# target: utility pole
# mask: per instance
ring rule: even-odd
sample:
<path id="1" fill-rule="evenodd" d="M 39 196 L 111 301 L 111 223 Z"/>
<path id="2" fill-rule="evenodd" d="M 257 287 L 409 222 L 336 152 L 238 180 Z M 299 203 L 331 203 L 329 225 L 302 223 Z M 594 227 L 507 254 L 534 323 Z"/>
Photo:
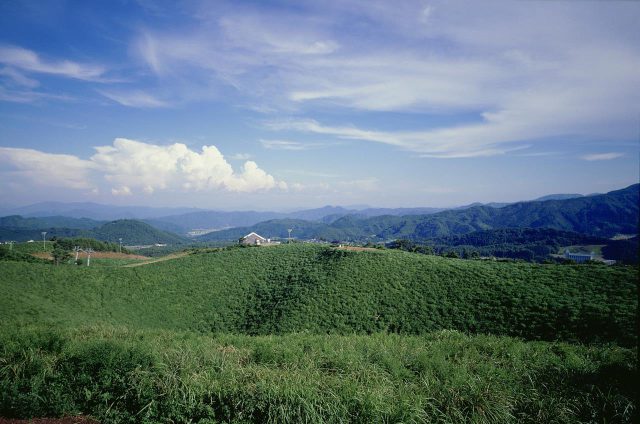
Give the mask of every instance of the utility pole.
<path id="1" fill-rule="evenodd" d="M 48 232 L 44 231 L 42 232 L 41 232 L 43 239 L 43 251 L 46 251 L 46 242 L 45 237 L 47 233 Z"/>
<path id="2" fill-rule="evenodd" d="M 86 252 L 88 256 L 87 259 L 87 266 L 91 266 L 90 265 L 91 254 L 95 251 L 91 248 L 89 248 L 84 252 Z"/>
<path id="3" fill-rule="evenodd" d="M 73 250 L 74 250 L 75 254 L 75 262 L 77 265 L 79 253 L 81 249 L 80 248 L 79 246 L 75 246 Z"/>
<path id="4" fill-rule="evenodd" d="M 122 249 L 122 238 L 119 238 L 119 253 L 121 253 Z"/>
<path id="5" fill-rule="evenodd" d="M 291 241 L 291 233 L 293 229 L 289 229 L 287 230 L 288 232 L 288 245 Z"/>

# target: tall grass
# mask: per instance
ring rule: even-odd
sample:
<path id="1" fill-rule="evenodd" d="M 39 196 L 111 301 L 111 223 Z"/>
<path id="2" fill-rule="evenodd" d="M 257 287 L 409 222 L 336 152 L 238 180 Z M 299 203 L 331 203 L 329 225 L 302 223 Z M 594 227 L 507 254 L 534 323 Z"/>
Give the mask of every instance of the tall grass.
<path id="1" fill-rule="evenodd" d="M 0 336 L 0 415 L 11 417 L 46 416 L 83 413 L 109 423 L 193 422 L 276 423 L 468 422 L 487 423 L 520 422 L 631 422 L 637 418 L 635 405 L 637 369 L 634 350 L 615 347 L 590 347 L 548 342 L 525 342 L 505 337 L 464 335 L 450 330 L 422 336 L 383 335 L 359 336 L 292 334 L 284 336 L 198 335 L 186 332 L 154 331 L 134 331 L 122 328 L 98 327 L 63 331 L 38 330 L 6 331 Z"/>

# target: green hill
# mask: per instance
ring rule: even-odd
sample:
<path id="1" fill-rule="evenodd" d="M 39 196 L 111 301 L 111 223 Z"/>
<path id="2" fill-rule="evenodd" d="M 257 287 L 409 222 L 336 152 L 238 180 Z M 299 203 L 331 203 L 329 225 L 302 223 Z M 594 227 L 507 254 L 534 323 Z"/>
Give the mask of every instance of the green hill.
<path id="1" fill-rule="evenodd" d="M 0 223 L 6 226 L 0 226 L 0 240 L 26 241 L 31 240 L 42 240 L 41 231 L 47 231 L 46 238 L 91 238 L 107 242 L 118 242 L 119 237 L 123 239 L 123 243 L 130 245 L 143 245 L 159 243 L 174 245 L 188 243 L 188 239 L 169 232 L 159 230 L 144 222 L 136 220 L 119 220 L 106 223 L 91 220 L 59 217 L 47 218 L 23 218 L 19 216 L 0 217 Z M 51 227 L 45 225 L 49 224 L 57 224 L 75 225 L 75 227 Z"/>
<path id="2" fill-rule="evenodd" d="M 123 244 L 129 245 L 138 244 L 142 245 L 159 243 L 168 244 L 181 244 L 186 243 L 188 239 L 171 233 L 159 230 L 146 223 L 136 220 L 117 220 L 105 224 L 97 228 L 91 232 L 92 237 L 99 240 L 117 242 L 119 238 L 123 238 Z"/>
<path id="3" fill-rule="evenodd" d="M 267 247 L 213 249 L 134 268 L 57 266 L 0 259 L 0 416 L 20 418 L 88 414 L 105 423 L 212 422 L 245 423 L 410 422 L 634 422 L 636 418 L 638 270 L 627 267 L 538 265 L 457 260 L 390 250 L 360 252 L 302 244 Z"/>
<path id="4" fill-rule="evenodd" d="M 278 334 L 303 331 L 340 334 L 384 332 L 418 334 L 444 329 L 522 337 L 528 339 L 583 341 L 614 341 L 628 346 L 636 342 L 637 270 L 623 267 L 509 264 L 456 260 L 396 251 L 355 252 L 315 246 L 294 244 L 263 248 L 234 248 L 195 254 L 182 258 L 137 268 L 105 270 L 3 262 L 2 290 L 5 294 L 0 301 L 0 321 L 14 324 L 53 323 L 71 326 L 102 323 L 140 327 L 255 334 Z"/>

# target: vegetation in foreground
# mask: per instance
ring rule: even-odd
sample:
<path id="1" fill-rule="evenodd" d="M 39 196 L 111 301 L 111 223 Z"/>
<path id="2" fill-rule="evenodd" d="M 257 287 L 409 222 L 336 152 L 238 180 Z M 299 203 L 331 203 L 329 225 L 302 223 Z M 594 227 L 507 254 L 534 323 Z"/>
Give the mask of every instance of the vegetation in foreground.
<path id="1" fill-rule="evenodd" d="M 126 325 L 135 328 L 154 328 L 261 335 L 308 331 L 313 333 L 366 334 L 382 332 L 418 335 L 447 328 L 464 332 L 515 336 L 530 339 L 592 342 L 612 342 L 631 347 L 637 342 L 637 270 L 631 267 L 537 265 L 458 260 L 398 251 L 355 252 L 310 245 L 281 245 L 276 247 L 217 249 L 135 268 L 53 266 L 15 262 L 2 262 L 0 309 L 0 321 L 13 326 L 47 324 L 68 327 L 90 324 Z"/>
<path id="2" fill-rule="evenodd" d="M 478 422 L 632 422 L 637 416 L 634 400 L 637 395 L 636 350 L 614 347 L 590 347 L 548 342 L 525 342 L 506 337 L 465 335 L 447 330 L 423 336 L 384 335 L 356 336 L 293 334 L 281 336 L 199 335 L 187 332 L 137 331 L 104 327 L 61 331 L 41 330 L 6 331 L 0 335 L 0 414 L 9 417 L 58 416 L 66 414 L 88 414 L 106 423 L 192 422 L 267 423 Z"/>
<path id="3" fill-rule="evenodd" d="M 542 265 L 458 260 L 391 250 L 354 251 L 295 244 L 263 248 L 210 249 L 134 268 L 58 266 L 2 259 L 0 266 L 0 417 L 91 415 L 104 423 L 173 422 L 227 423 L 296 422 L 636 422 L 637 336 L 637 269 L 627 267 Z"/>

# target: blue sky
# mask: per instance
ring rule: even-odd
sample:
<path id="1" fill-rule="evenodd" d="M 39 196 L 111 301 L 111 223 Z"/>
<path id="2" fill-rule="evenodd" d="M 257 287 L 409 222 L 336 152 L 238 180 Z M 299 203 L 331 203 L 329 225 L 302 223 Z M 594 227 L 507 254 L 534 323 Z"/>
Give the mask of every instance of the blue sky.
<path id="1" fill-rule="evenodd" d="M 601 193 L 638 182 L 640 128 L 640 4 L 636 2 L 590 2 L 322 1 L 227 2 L 219 1 L 50 1 L 5 1 L 0 4 L 0 193 L 4 206 L 50 200 L 162 206 L 190 206 L 221 209 L 283 209 L 331 204 L 386 206 L 448 206 L 480 201 L 516 201 L 553 193 Z"/>

